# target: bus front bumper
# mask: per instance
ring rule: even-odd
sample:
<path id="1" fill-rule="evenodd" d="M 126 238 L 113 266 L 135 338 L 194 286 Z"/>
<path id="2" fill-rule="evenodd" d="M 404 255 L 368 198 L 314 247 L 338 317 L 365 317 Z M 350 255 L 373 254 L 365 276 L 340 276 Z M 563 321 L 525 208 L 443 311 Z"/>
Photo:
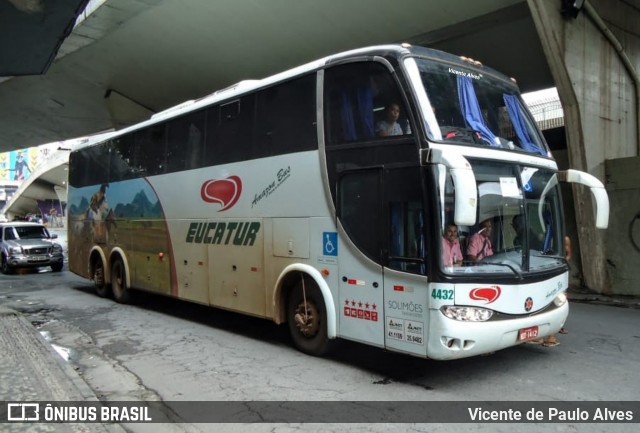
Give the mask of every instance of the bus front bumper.
<path id="1" fill-rule="evenodd" d="M 462 358 L 484 354 L 521 344 L 528 340 L 519 340 L 520 331 L 526 329 L 537 327 L 537 333 L 536 338 L 546 337 L 557 333 L 564 325 L 568 316 L 569 306 L 568 302 L 550 311 L 526 317 L 506 320 L 496 320 L 484 322 L 466 322 L 453 320 L 446 317 L 438 310 L 431 310 L 430 331 L 430 336 L 427 349 L 427 357 L 432 359 L 443 360 Z"/>

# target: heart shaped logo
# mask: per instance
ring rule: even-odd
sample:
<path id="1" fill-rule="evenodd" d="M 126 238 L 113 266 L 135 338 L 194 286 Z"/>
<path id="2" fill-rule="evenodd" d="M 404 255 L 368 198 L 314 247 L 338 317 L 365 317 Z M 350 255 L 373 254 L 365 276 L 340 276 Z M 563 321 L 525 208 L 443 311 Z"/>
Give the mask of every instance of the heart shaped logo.
<path id="1" fill-rule="evenodd" d="M 210 203 L 218 203 L 223 207 L 217 211 L 224 211 L 234 206 L 240 197 L 242 190 L 242 180 L 237 176 L 231 176 L 225 179 L 213 179 L 204 182 L 201 187 L 201 196 L 204 201 Z"/>
<path id="2" fill-rule="evenodd" d="M 469 297 L 474 300 L 486 301 L 487 304 L 491 303 L 498 299 L 501 293 L 501 290 L 499 286 L 491 286 L 493 287 L 475 288 L 469 293 Z"/>

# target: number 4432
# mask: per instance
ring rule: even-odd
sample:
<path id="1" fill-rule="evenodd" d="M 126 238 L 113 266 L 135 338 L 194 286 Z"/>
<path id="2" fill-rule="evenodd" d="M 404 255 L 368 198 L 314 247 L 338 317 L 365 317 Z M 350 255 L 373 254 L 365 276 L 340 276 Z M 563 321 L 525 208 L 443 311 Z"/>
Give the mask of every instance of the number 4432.
<path id="1" fill-rule="evenodd" d="M 432 299 L 445 300 L 454 300 L 454 290 L 452 289 L 433 289 L 431 295 Z"/>

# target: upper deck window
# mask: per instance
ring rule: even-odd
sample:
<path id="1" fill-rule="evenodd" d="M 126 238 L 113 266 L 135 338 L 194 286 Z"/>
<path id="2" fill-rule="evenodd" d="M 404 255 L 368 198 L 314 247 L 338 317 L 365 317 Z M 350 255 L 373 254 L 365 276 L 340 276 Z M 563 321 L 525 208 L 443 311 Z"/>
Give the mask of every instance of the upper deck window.
<path id="1" fill-rule="evenodd" d="M 372 62 L 358 62 L 333 67 L 326 70 L 325 89 L 325 127 L 328 145 L 360 142 L 406 136 L 412 133 L 401 91 L 388 69 L 380 63 Z"/>
<path id="2" fill-rule="evenodd" d="M 441 137 L 429 137 L 447 143 L 467 144 L 522 151 L 537 155 L 547 156 L 548 149 L 532 118 L 521 99 L 517 87 L 513 84 L 491 75 L 465 68 L 461 65 L 444 64 L 422 59 L 416 59 L 422 81 L 440 130 Z"/>

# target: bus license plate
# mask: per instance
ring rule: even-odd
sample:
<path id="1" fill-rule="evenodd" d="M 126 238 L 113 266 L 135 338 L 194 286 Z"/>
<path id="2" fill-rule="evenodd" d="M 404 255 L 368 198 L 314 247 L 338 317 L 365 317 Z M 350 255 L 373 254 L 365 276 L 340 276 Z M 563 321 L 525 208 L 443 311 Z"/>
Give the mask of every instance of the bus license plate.
<path id="1" fill-rule="evenodd" d="M 518 333 L 518 341 L 525 341 L 533 339 L 537 337 L 538 335 L 538 330 L 539 332 L 538 326 L 531 326 L 533 327 L 524 328 L 519 330 Z"/>

